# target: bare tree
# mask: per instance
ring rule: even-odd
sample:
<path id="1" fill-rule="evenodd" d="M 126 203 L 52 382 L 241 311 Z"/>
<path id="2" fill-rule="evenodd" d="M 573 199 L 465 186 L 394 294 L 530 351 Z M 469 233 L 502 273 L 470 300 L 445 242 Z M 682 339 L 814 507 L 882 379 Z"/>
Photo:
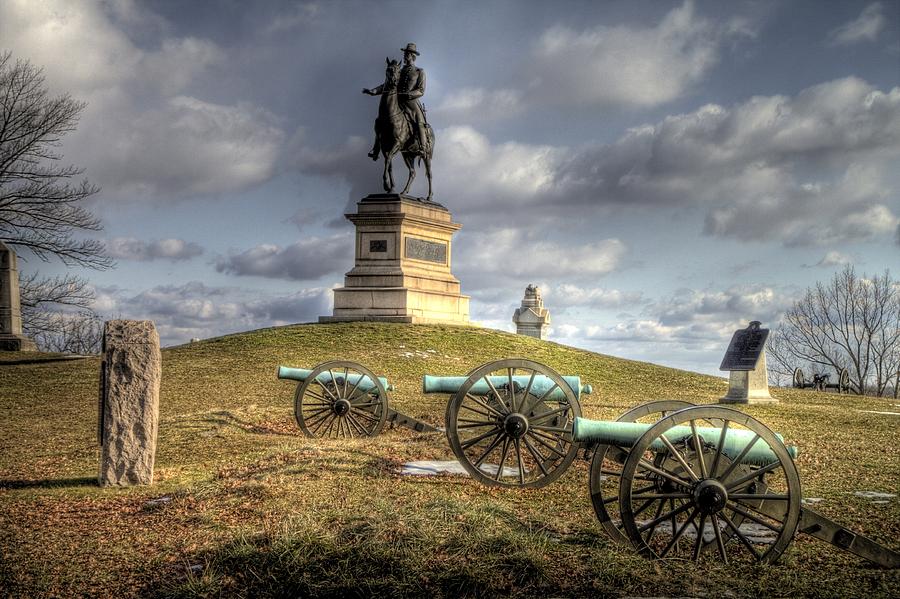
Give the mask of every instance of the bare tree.
<path id="1" fill-rule="evenodd" d="M 100 221 L 78 203 L 100 190 L 86 180 L 74 182 L 84 169 L 57 164 L 63 157 L 54 150 L 59 147 L 63 136 L 75 129 L 79 116 L 85 105 L 65 94 L 52 98 L 48 93 L 42 71 L 23 60 L 13 61 L 10 51 L 0 54 L 0 238 L 9 245 L 27 248 L 44 261 L 55 256 L 67 265 L 77 265 L 95 268 L 109 268 L 112 264 L 101 242 L 91 239 L 76 239 L 74 234 L 80 231 L 97 231 L 101 229 Z"/>
<path id="2" fill-rule="evenodd" d="M 887 270 L 883 275 L 869 278 L 865 275 L 858 277 L 851 266 L 847 266 L 827 283 L 818 283 L 788 310 L 770 340 L 767 350 L 773 358 L 772 363 L 779 372 L 803 363 L 811 364 L 820 371 L 836 371 L 844 367 L 849 370 L 851 389 L 855 392 L 862 394 L 868 391 L 882 396 L 892 383 L 896 386 L 900 361 L 900 282 L 894 281 Z"/>
<path id="3" fill-rule="evenodd" d="M 100 348 L 102 332 L 102 321 L 91 308 L 96 294 L 85 279 L 71 275 L 42 278 L 36 273 L 20 278 L 21 309 L 24 332 L 33 339 L 41 350 L 85 354 L 97 353 Z"/>

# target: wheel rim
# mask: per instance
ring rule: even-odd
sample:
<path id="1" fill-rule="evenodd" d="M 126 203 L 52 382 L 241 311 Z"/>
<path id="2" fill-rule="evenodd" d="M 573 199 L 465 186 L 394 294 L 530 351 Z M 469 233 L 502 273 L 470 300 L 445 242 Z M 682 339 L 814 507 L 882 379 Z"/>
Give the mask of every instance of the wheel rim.
<path id="1" fill-rule="evenodd" d="M 636 548 L 646 557 L 659 558 L 686 553 L 698 561 L 701 555 L 713 556 L 724 562 L 743 559 L 759 562 L 774 562 L 791 542 L 799 521 L 801 494 L 799 476 L 784 444 L 766 427 L 748 415 L 732 409 L 712 406 L 696 406 L 670 414 L 645 432 L 634 445 L 622 469 L 619 502 L 625 532 Z M 698 438 L 697 429 L 709 426 L 712 419 L 720 419 L 725 423 L 721 429 L 746 430 L 753 441 L 747 445 L 760 444 L 775 456 L 765 465 L 750 465 L 745 452 L 730 456 L 721 450 L 725 433 L 716 439 Z M 682 439 L 673 441 L 663 436 L 672 426 L 690 425 L 691 432 Z M 650 464 L 647 459 L 650 446 L 664 446 L 665 461 Z M 642 479 L 655 480 L 655 489 L 647 491 Z"/>
<path id="2" fill-rule="evenodd" d="M 330 438 L 351 438 L 376 435 L 380 433 L 386 420 L 389 397 L 381 381 L 369 370 L 357 363 L 346 361 L 332 361 L 316 366 L 304 382 L 299 385 L 295 394 L 295 418 L 302 432 L 309 437 Z"/>
<path id="3" fill-rule="evenodd" d="M 590 468 L 589 487 L 592 504 L 598 520 L 611 539 L 625 546 L 633 547 L 632 542 L 624 532 L 619 511 L 619 490 L 622 467 L 629 454 L 628 449 L 602 444 L 595 446 Z M 636 407 L 624 413 L 617 418 L 617 422 L 637 422 L 642 420 L 655 422 L 669 413 L 693 406 L 690 402 L 679 400 L 660 400 L 649 402 Z"/>
<path id="4" fill-rule="evenodd" d="M 582 414 L 575 394 L 561 376 L 547 366 L 529 360 L 509 359 L 487 364 L 472 371 L 448 404 L 446 415 L 447 437 L 455 456 L 472 477 L 487 485 L 514 487 L 541 487 L 557 479 L 574 460 L 579 446 L 572 440 L 572 427 L 575 418 Z M 538 376 L 550 381 L 545 388 L 540 388 Z M 485 393 L 478 392 L 478 388 L 487 389 Z"/>

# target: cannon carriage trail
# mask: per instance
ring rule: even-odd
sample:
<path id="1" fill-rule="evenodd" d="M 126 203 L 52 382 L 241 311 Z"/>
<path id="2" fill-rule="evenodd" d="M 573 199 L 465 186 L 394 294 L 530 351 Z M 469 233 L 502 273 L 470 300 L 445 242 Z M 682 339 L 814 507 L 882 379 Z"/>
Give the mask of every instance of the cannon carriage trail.
<path id="1" fill-rule="evenodd" d="M 275 376 L 278 364 L 306 368 L 326 361 L 353 360 L 391 381 L 391 408 L 434 426 L 443 427 L 448 396 L 422 393 L 423 374 L 462 375 L 489 361 L 518 357 L 541 362 L 558 372 L 577 375 L 594 390 L 580 399 L 584 417 L 607 421 L 646 401 L 666 399 L 712 405 L 726 392 L 727 380 L 584 351 L 540 340 L 480 328 L 362 322 L 298 325 L 247 332 L 162 350 L 159 432 L 153 485 L 116 489 L 96 486 L 98 358 L 63 360 L 50 354 L 0 357 L 0 596 L 30 597 L 505 596 L 891 597 L 900 595 L 900 571 L 873 567 L 858 557 L 801 534 L 773 566 L 679 556 L 649 561 L 610 539 L 595 516 L 588 487 L 590 464 L 579 456 L 560 478 L 545 488 L 499 489 L 453 472 L 421 477 L 401 474 L 407 462 L 452 460 L 454 455 L 444 434 L 386 426 L 378 436 L 330 439 L 303 436 L 294 415 L 294 385 Z M 804 497 L 814 499 L 816 511 L 895 550 L 900 546 L 900 420 L 895 400 L 772 387 L 780 403 L 740 407 L 800 449 L 796 461 Z"/>

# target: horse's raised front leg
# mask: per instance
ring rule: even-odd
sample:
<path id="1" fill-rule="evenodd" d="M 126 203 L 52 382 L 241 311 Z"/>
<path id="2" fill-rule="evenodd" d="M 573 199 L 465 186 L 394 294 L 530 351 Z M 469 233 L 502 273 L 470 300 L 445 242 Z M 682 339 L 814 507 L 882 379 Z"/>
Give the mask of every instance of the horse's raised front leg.
<path id="1" fill-rule="evenodd" d="M 404 188 L 401 194 L 407 194 L 416 175 L 415 170 L 415 155 L 405 152 L 401 154 L 408 169 L 408 178 Z"/>

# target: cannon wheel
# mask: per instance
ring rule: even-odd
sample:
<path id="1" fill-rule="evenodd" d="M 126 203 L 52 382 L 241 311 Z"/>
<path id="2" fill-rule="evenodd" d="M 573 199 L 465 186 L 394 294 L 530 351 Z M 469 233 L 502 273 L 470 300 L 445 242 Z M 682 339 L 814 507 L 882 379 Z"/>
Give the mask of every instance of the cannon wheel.
<path id="1" fill-rule="evenodd" d="M 572 428 L 575 418 L 582 415 L 576 395 L 560 375 L 545 365 L 524 359 L 507 359 L 486 364 L 472 371 L 448 404 L 446 414 L 447 437 L 456 458 L 473 478 L 487 485 L 510 487 L 542 487 L 558 479 L 576 457 L 579 445 L 572 440 Z M 532 389 L 533 378 L 540 375 L 549 378 L 553 385 L 539 396 Z M 470 392 L 474 385 L 484 380 L 490 391 L 483 396 Z M 510 382 L 496 386 L 488 377 L 500 375 Z M 523 387 L 514 381 L 512 377 L 528 377 L 528 383 Z"/>
<path id="2" fill-rule="evenodd" d="M 295 393 L 294 406 L 295 418 L 301 430 L 309 437 L 346 438 L 374 436 L 380 433 L 385 423 L 388 411 L 389 396 L 381 381 L 370 371 L 361 365 L 350 361 L 333 361 L 320 364 L 314 368 L 304 382 L 299 385 Z M 375 383 L 367 389 L 362 389 L 361 384 L 367 380 Z"/>
<path id="3" fill-rule="evenodd" d="M 732 557 L 748 555 L 757 562 L 774 562 L 793 539 L 799 522 L 801 494 L 799 476 L 787 449 L 777 436 L 757 420 L 737 410 L 715 406 L 696 406 L 676 412 L 660 420 L 638 439 L 622 469 L 619 502 L 625 532 L 642 555 L 652 558 L 663 558 L 682 549 L 689 549 L 696 561 L 705 547 L 714 543 L 718 550 L 707 554 L 719 556 L 723 563 L 730 561 L 726 545 L 730 543 Z M 726 429 L 745 429 L 754 434 L 753 440 L 737 455 L 729 457 L 722 450 Z M 745 463 L 746 451 L 759 442 L 773 452 L 776 460 L 763 466 Z M 724 422 L 719 440 L 699 439 L 695 428 L 716 424 L 714 418 Z M 652 445 L 666 447 L 669 457 L 660 467 L 644 459 Z M 648 521 L 638 521 L 637 516 L 643 512 L 653 513 L 653 507 L 667 502 L 675 506 Z M 663 434 L 677 425 L 688 425 L 693 432 L 682 439 L 669 439 Z M 656 481 L 655 489 L 646 489 L 646 480 Z M 733 534 L 729 537 L 722 533 L 729 528 Z M 737 472 L 747 466 L 746 475 Z M 693 539 L 684 533 L 690 528 Z M 661 525 L 672 525 L 666 532 Z M 741 516 L 744 522 L 734 523 Z"/>
<path id="4" fill-rule="evenodd" d="M 618 492 L 622 466 L 630 453 L 628 449 L 603 444 L 599 444 L 595 447 L 590 469 L 589 488 L 592 504 L 597 518 L 611 539 L 625 546 L 634 547 L 623 531 L 618 506 Z M 617 418 L 617 422 L 635 422 L 649 417 L 655 422 L 669 413 L 693 406 L 690 402 L 679 400 L 658 400 L 642 404 L 624 413 Z"/>
<path id="5" fill-rule="evenodd" d="M 803 389 L 805 386 L 805 378 L 802 369 L 798 367 L 794 370 L 793 377 L 793 388 Z"/>
<path id="6" fill-rule="evenodd" d="M 850 388 L 850 380 L 849 371 L 845 368 L 841 368 L 838 373 L 838 394 L 849 394 Z"/>

